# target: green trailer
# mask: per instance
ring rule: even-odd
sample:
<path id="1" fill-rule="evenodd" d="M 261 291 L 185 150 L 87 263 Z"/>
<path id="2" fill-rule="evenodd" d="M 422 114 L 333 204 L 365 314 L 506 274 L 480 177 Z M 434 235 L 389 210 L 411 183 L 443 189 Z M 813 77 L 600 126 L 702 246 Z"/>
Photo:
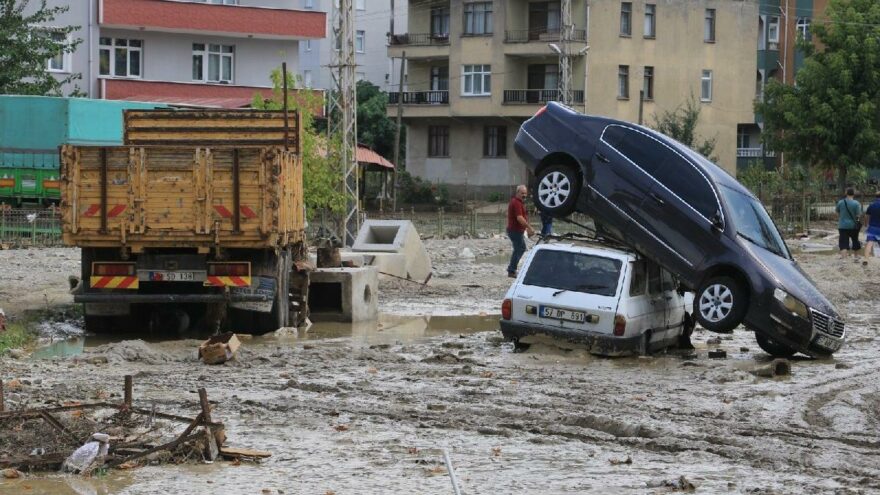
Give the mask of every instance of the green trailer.
<path id="1" fill-rule="evenodd" d="M 123 141 L 123 109 L 153 109 L 162 105 L 136 102 L 31 96 L 19 96 L 1 95 L 0 100 L 0 202 L 17 206 L 27 203 L 56 203 L 60 200 L 59 147 L 64 144 L 106 146 L 121 145 Z"/>

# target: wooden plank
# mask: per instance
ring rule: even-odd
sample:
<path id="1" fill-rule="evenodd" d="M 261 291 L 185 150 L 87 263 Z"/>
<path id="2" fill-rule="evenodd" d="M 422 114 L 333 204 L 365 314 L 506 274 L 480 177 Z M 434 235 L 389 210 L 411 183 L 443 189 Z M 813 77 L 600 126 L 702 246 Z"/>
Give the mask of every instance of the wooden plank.
<path id="1" fill-rule="evenodd" d="M 267 451 L 262 451 L 253 449 L 245 448 L 227 447 L 225 446 L 220 448 L 220 455 L 224 457 L 234 459 L 243 457 L 250 458 L 261 459 L 271 457 L 272 453 Z"/>

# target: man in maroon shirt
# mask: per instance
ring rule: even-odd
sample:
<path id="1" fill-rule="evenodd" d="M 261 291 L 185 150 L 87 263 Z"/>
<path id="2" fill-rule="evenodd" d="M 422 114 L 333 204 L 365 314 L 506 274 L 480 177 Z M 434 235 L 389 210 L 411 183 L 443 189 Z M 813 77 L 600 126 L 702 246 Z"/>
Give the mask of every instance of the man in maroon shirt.
<path id="1" fill-rule="evenodd" d="M 525 206 L 524 201 L 528 194 L 526 185 L 518 185 L 514 196 L 510 200 L 507 212 L 507 234 L 511 241 L 513 246 L 513 251 L 508 268 L 508 277 L 514 278 L 516 276 L 518 264 L 526 249 L 525 238 L 526 233 L 530 236 L 534 234 L 534 231 L 528 222 L 528 218 Z"/>

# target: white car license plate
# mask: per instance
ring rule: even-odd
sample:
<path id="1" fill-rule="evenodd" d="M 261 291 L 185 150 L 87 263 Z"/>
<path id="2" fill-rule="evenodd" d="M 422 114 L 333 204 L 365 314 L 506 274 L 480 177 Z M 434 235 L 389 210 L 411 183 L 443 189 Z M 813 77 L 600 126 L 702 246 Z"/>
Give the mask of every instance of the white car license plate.
<path id="1" fill-rule="evenodd" d="M 842 346 L 839 342 L 833 339 L 823 335 L 816 336 L 815 343 L 819 346 L 828 349 L 832 351 L 837 351 Z"/>
<path id="2" fill-rule="evenodd" d="M 585 322 L 585 313 L 583 312 L 545 306 L 540 306 L 540 316 L 543 318 L 548 318 L 566 320 L 581 323 Z"/>
<path id="3" fill-rule="evenodd" d="M 195 281 L 195 272 L 169 271 L 151 271 L 149 274 L 149 280 L 152 281 L 170 282 L 187 281 Z"/>

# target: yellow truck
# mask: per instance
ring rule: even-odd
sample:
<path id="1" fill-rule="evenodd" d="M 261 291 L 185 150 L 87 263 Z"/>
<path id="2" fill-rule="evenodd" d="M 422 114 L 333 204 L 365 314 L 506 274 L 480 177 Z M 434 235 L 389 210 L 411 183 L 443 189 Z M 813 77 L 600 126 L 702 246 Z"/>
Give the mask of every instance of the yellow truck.
<path id="1" fill-rule="evenodd" d="M 300 144 L 301 121 L 295 112 L 243 110 L 133 110 L 124 112 L 124 146 L 63 146 L 61 150 L 62 214 L 64 244 L 82 248 L 82 274 L 74 293 L 74 302 L 83 303 L 87 330 L 101 332 L 147 325 L 154 331 L 183 331 L 199 328 L 214 330 L 222 326 L 246 333 L 264 333 L 291 324 L 306 309 L 302 294 L 290 294 L 299 285 L 290 281 L 295 261 L 305 258 L 304 217 Z"/>

